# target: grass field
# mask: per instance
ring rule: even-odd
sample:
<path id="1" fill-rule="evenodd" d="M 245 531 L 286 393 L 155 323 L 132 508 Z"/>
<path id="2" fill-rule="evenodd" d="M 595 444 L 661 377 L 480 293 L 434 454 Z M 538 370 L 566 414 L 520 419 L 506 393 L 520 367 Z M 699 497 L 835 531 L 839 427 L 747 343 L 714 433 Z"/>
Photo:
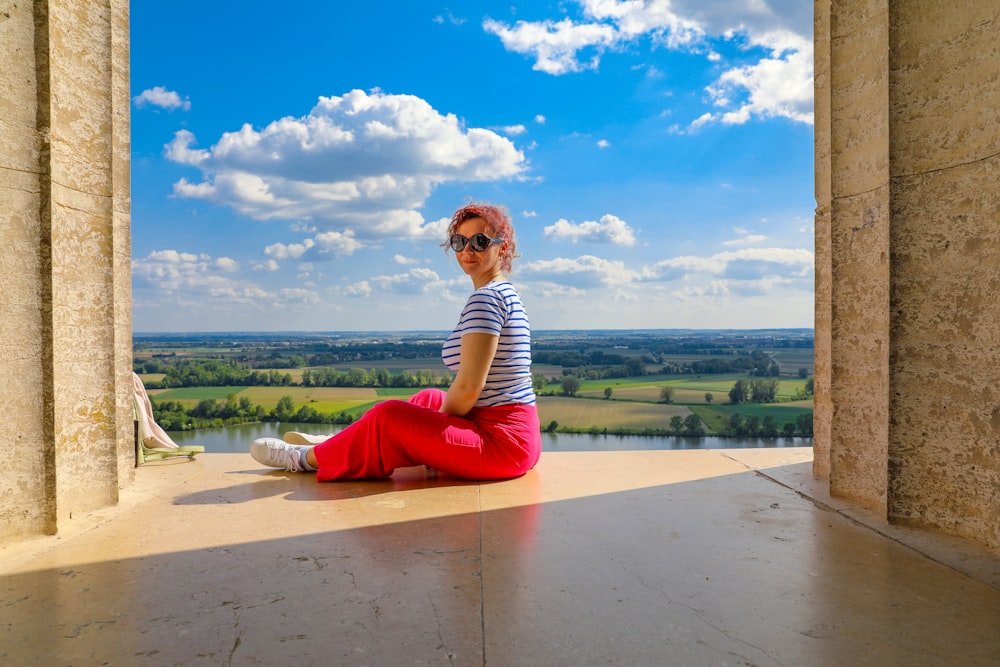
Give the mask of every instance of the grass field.
<path id="1" fill-rule="evenodd" d="M 692 406 L 692 411 L 696 413 L 711 430 L 717 432 L 725 429 L 731 414 L 738 413 L 745 418 L 754 415 L 762 420 L 766 416 L 773 416 L 780 431 L 786 423 L 794 423 L 799 415 L 813 413 L 812 401 L 797 401 L 777 404 L 756 404 L 704 406 Z"/>
<path id="2" fill-rule="evenodd" d="M 668 429 L 670 418 L 676 415 L 684 417 L 690 414 L 690 410 L 687 406 L 584 399 L 554 396 L 543 396 L 538 398 L 538 408 L 540 423 L 544 429 L 551 421 L 556 421 L 560 426 L 584 429 L 593 427 L 615 429 L 619 428 L 639 430 L 644 429 Z"/>
<path id="3" fill-rule="evenodd" d="M 584 382 L 578 397 L 538 396 L 539 418 L 543 429 L 554 420 L 562 427 L 577 429 L 626 429 L 636 431 L 647 429 L 667 430 L 672 416 L 686 417 L 693 412 L 701 418 L 710 433 L 724 431 L 730 416 L 735 412 L 745 416 L 774 416 L 780 429 L 788 422 L 794 423 L 798 415 L 813 412 L 812 400 L 759 405 L 755 404 L 728 405 L 728 392 L 738 376 L 644 376 L 646 377 Z M 189 408 L 205 398 L 224 401 L 233 393 L 237 400 L 244 397 L 267 410 L 273 409 L 281 397 L 290 395 L 296 407 L 308 405 L 319 412 L 330 414 L 345 412 L 358 416 L 377 401 L 392 398 L 405 400 L 418 390 L 407 388 L 349 388 L 281 386 L 277 387 L 206 387 L 153 390 L 149 393 L 155 401 L 177 401 Z M 804 380 L 779 380 L 779 395 L 787 398 L 804 385 Z M 664 384 L 674 387 L 673 403 L 659 403 L 661 388 Z M 604 400 L 604 387 L 612 387 L 612 400 Z M 705 403 L 706 391 L 714 396 L 712 403 Z"/>
<path id="4" fill-rule="evenodd" d="M 811 348 L 782 348 L 768 351 L 772 354 L 773 358 L 779 365 L 783 374 L 789 374 L 793 375 L 797 374 L 800 368 L 806 368 L 811 375 L 814 368 L 814 350 Z"/>
<path id="5" fill-rule="evenodd" d="M 208 398 L 223 401 L 231 394 L 235 394 L 237 400 L 245 396 L 254 404 L 263 406 L 265 410 L 271 410 L 276 406 L 281 397 L 290 395 L 296 407 L 306 404 L 321 413 L 335 413 L 343 411 L 352 411 L 374 403 L 380 396 L 375 389 L 363 388 L 304 387 L 284 386 L 280 387 L 195 387 L 149 391 L 150 396 L 157 401 L 176 401 L 188 407 L 193 407 L 201 400 Z"/>
<path id="6" fill-rule="evenodd" d="M 705 404 L 705 393 L 712 393 L 712 404 L 720 404 L 729 401 L 729 393 L 737 379 L 747 379 L 747 375 L 733 375 L 679 376 L 643 376 L 632 378 L 617 378 L 602 380 L 589 380 L 581 383 L 580 396 L 603 398 L 605 388 L 612 388 L 612 399 L 635 401 L 659 401 L 662 386 L 669 386 L 674 388 L 672 403 L 697 404 Z M 777 399 L 788 400 L 804 389 L 807 380 L 801 379 L 778 378 Z"/>

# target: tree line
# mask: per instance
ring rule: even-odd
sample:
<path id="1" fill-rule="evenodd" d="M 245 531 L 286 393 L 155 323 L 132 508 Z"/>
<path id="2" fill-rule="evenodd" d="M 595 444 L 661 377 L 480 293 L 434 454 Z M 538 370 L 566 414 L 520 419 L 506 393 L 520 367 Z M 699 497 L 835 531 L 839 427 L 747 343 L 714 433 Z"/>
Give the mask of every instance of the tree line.
<path id="1" fill-rule="evenodd" d="M 356 417 L 350 412 L 322 413 L 306 404 L 296 407 L 293 398 L 287 395 L 280 398 L 274 409 L 267 410 L 261 405 L 252 403 L 246 395 L 238 399 L 232 393 L 224 400 L 205 398 L 189 409 L 177 401 L 157 401 L 151 398 L 154 420 L 167 431 L 179 431 L 269 421 L 327 424 L 351 424 Z"/>

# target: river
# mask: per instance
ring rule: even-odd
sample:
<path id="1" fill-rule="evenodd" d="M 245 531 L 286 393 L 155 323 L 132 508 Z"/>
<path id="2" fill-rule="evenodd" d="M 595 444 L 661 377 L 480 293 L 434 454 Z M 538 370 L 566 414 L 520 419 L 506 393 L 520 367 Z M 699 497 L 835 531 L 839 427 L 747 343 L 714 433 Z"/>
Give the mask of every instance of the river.
<path id="1" fill-rule="evenodd" d="M 555 452 L 564 451 L 607 451 L 764 448 L 787 447 L 812 447 L 814 440 L 810 437 L 751 438 L 661 436 L 542 433 L 543 451 Z M 246 453 L 251 440 L 263 437 L 278 437 L 288 431 L 300 431 L 310 433 L 332 433 L 340 427 L 309 424 L 264 422 L 220 428 L 168 433 L 178 445 L 203 445 L 206 452 L 225 453 Z"/>

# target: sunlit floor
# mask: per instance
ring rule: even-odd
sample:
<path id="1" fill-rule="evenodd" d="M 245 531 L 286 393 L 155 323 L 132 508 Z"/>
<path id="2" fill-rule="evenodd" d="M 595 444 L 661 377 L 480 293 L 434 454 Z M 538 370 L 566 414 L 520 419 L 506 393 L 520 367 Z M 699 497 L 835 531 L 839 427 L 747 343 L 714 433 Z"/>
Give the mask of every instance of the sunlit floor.
<path id="1" fill-rule="evenodd" d="M 145 464 L 118 506 L 79 517 L 58 537 L 39 538 L 0 549 L 0 665 L 24 665 L 510 665 L 1000 665 L 1000 557 L 965 542 L 885 525 L 862 510 L 830 499 L 811 475 L 810 449 L 548 453 L 525 478 L 497 483 L 463 483 L 416 468 L 399 471 L 392 481 L 318 484 L 308 475 L 261 469 L 245 454 L 204 454 L 196 460 Z"/>

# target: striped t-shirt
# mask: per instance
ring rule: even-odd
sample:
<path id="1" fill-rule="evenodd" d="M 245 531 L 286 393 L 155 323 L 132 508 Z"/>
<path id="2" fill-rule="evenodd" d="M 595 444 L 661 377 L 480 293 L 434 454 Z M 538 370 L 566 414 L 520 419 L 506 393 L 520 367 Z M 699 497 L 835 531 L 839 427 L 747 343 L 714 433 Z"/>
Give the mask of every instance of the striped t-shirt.
<path id="1" fill-rule="evenodd" d="M 506 281 L 493 281 L 475 291 L 468 300 L 463 310 L 457 326 L 445 342 L 442 352 L 443 361 L 450 370 L 457 371 L 460 364 L 461 337 L 466 333 L 477 332 L 499 336 L 498 347 L 487 376 L 484 388 L 475 404 L 479 407 L 512 404 L 535 404 L 535 398 L 531 378 L 530 327 L 526 311 L 513 285 Z"/>

